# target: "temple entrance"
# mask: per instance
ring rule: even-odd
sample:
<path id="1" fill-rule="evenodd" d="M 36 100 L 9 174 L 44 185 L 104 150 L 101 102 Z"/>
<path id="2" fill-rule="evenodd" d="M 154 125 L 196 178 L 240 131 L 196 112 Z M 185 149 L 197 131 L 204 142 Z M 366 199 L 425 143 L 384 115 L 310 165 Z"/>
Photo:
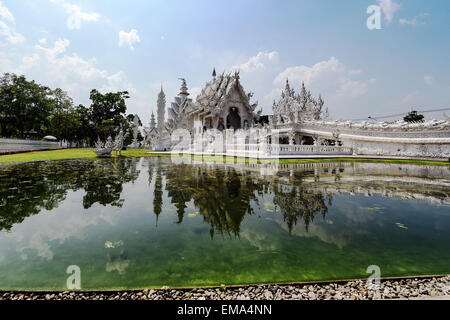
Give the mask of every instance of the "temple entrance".
<path id="1" fill-rule="evenodd" d="M 239 110 L 235 107 L 231 107 L 230 111 L 227 117 L 227 129 L 228 129 L 232 128 L 236 130 L 241 128 L 241 118 L 239 115 Z"/>
<path id="2" fill-rule="evenodd" d="M 303 136 L 302 139 L 301 144 L 306 145 L 314 145 L 314 141 L 313 137 L 309 136 Z"/>
<path id="3" fill-rule="evenodd" d="M 223 131 L 225 128 L 223 121 L 223 118 L 219 118 L 219 123 L 217 128 L 219 131 Z"/>

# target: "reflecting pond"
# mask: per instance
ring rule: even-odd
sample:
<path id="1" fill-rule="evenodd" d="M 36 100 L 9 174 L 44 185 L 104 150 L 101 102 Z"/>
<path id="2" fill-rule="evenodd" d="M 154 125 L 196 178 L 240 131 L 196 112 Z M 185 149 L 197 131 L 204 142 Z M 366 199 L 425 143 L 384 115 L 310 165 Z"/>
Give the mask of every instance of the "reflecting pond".
<path id="1" fill-rule="evenodd" d="M 379 265 L 382 277 L 450 273 L 450 166 L 423 166 L 403 164 L 336 162 L 324 163 L 265 165 L 254 164 L 176 163 L 165 157 L 87 159 L 0 165 L 0 289 L 49 289 L 66 290 L 67 266 L 80 266 L 82 289 L 99 289 L 263 283 L 365 278 L 368 265 Z"/>

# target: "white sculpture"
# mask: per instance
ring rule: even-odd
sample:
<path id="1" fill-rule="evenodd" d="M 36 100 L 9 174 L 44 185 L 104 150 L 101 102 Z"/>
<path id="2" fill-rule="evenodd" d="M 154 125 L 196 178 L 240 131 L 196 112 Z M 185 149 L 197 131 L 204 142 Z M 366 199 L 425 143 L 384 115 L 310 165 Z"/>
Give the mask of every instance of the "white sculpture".
<path id="1" fill-rule="evenodd" d="M 103 145 L 100 139 L 101 138 L 98 138 L 96 146 L 97 148 L 94 152 L 96 153 L 98 157 L 111 157 L 111 153 L 113 149 L 113 145 L 111 136 L 110 135 L 107 139 L 107 140 L 103 147 L 102 145 Z"/>
<path id="2" fill-rule="evenodd" d="M 124 141 L 128 135 L 128 133 L 125 133 L 124 135 L 123 130 L 121 126 L 118 134 L 117 134 L 114 142 L 113 149 L 117 155 L 118 152 L 120 156 L 123 148 Z"/>
<path id="3" fill-rule="evenodd" d="M 139 115 L 135 115 L 133 122 L 132 129 L 133 127 L 133 137 L 132 144 L 129 146 L 132 148 L 139 148 L 139 143 L 137 139 L 139 130 L 139 124 L 140 120 L 138 116 Z"/>

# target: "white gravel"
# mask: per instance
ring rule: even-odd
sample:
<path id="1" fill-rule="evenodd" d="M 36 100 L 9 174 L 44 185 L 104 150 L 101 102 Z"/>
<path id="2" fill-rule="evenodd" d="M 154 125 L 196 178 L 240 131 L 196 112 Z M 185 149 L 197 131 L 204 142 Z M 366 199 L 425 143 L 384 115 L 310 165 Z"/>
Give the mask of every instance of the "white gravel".
<path id="1" fill-rule="evenodd" d="M 298 285 L 259 285 L 236 287 L 228 287 L 185 289 L 170 289 L 172 288 L 119 291 L 36 292 L 14 291 L 0 291 L 0 300 L 364 300 L 387 299 L 450 299 L 450 276 L 428 278 L 413 278 L 397 280 L 382 280 L 378 288 L 371 288 L 367 286 L 366 282 L 361 280 L 357 281 Z"/>

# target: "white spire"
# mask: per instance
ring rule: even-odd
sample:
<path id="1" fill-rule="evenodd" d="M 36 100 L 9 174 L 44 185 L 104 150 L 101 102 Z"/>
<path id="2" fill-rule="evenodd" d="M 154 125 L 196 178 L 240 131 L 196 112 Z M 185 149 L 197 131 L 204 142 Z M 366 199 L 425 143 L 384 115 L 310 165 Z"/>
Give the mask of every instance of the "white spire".
<path id="1" fill-rule="evenodd" d="M 158 93 L 157 108 L 157 129 L 160 133 L 164 130 L 165 124 L 165 114 L 166 98 L 165 94 L 163 90 L 162 83 L 161 84 L 161 90 L 159 94 Z"/>
<path id="2" fill-rule="evenodd" d="M 153 110 L 152 112 L 150 122 L 150 129 L 152 129 L 156 128 L 156 123 L 155 118 Z"/>

